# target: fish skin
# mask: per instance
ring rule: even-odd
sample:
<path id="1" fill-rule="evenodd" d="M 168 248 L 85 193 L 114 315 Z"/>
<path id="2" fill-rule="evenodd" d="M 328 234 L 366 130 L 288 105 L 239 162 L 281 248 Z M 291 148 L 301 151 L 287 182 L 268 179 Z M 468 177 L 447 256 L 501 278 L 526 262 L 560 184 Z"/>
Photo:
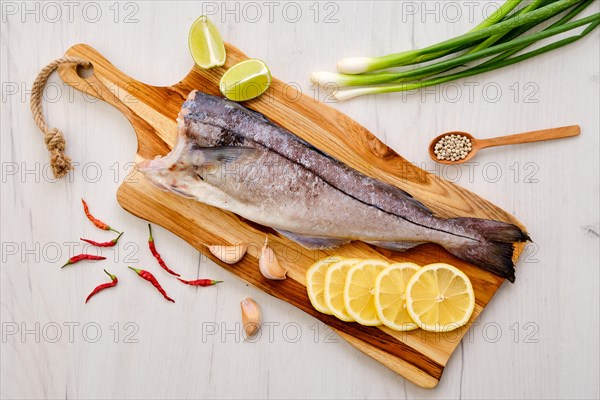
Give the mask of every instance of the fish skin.
<path id="1" fill-rule="evenodd" d="M 513 243 L 529 240 L 529 236 L 514 225 L 497 221 L 472 218 L 440 219 L 405 191 L 365 175 L 334 159 L 260 114 L 234 102 L 193 90 L 183 105 L 178 118 L 178 138 L 175 148 L 165 157 L 143 162 L 139 167 L 148 179 L 161 188 L 235 213 L 254 222 L 274 228 L 284 235 L 308 248 L 330 248 L 356 239 L 394 250 L 404 250 L 425 242 L 437 243 L 455 255 L 514 282 Z"/>

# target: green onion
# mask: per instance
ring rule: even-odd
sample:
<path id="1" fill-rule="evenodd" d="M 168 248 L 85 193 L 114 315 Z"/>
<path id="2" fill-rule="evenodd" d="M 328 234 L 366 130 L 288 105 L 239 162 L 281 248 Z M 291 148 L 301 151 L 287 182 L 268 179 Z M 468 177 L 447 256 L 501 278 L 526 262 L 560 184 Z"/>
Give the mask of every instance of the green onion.
<path id="1" fill-rule="evenodd" d="M 491 26 L 500 21 L 505 17 L 516 7 L 523 1 L 521 0 L 508 0 L 486 19 L 468 32 L 475 32 Z M 458 46 L 460 47 L 451 48 L 422 57 L 417 61 L 409 63 L 414 65 L 415 63 L 429 61 L 461 50 L 466 46 Z M 536 1 L 548 1 L 546 0 L 533 0 Z"/>
<path id="2" fill-rule="evenodd" d="M 497 42 L 502 43 L 505 36 L 510 40 L 529 30 L 541 22 L 535 22 L 513 29 L 507 33 L 499 34 L 490 37 L 476 46 L 471 48 L 467 53 L 473 53 L 479 50 L 482 50 L 492 45 Z M 514 14 L 507 17 L 508 18 L 514 18 L 524 14 L 535 9 L 550 4 L 559 0 L 533 0 L 530 4 Z M 398 83 L 408 81 L 420 80 L 455 68 L 456 67 L 451 67 L 432 73 L 424 73 L 412 76 L 412 79 L 398 79 L 394 81 Z M 467 49 L 471 46 L 467 45 L 456 49 L 456 51 Z M 559 10 L 549 18 L 550 18 L 564 10 Z"/>
<path id="3" fill-rule="evenodd" d="M 468 52 L 474 52 L 488 47 L 495 43 L 507 34 L 505 33 L 501 33 L 489 37 L 484 41 L 475 47 Z M 535 9 L 542 4 L 548 0 L 533 0 L 530 4 L 516 13 L 512 18 L 517 18 Z"/>
<path id="4" fill-rule="evenodd" d="M 474 44 L 480 40 L 499 34 L 504 34 L 515 28 L 532 23 L 545 20 L 558 12 L 566 9 L 578 3 L 581 0 L 559 0 L 544 7 L 527 13 L 517 18 L 510 18 L 479 30 L 475 30 L 454 38 L 439 43 L 422 49 L 412 50 L 379 57 L 351 57 L 340 60 L 337 65 L 340 72 L 348 74 L 358 74 L 430 60 L 434 54 L 439 57 L 443 56 L 449 50 L 469 44 Z"/>
<path id="5" fill-rule="evenodd" d="M 333 83 L 339 86 L 355 86 L 376 85 L 362 88 L 341 90 L 334 94 L 337 99 L 342 100 L 366 94 L 414 90 L 443 83 L 505 67 L 567 45 L 584 37 L 600 25 L 600 13 L 595 14 L 575 21 L 570 21 L 594 2 L 591 0 L 532 0 L 526 7 L 511 13 L 522 0 L 508 0 L 493 14 L 466 34 L 442 42 L 422 49 L 412 50 L 381 57 L 358 57 L 339 60 L 338 69 L 343 73 L 316 72 L 311 75 L 311 79 L 318 84 L 324 85 Z M 520 55 L 514 56 L 530 45 L 539 41 L 588 24 L 582 33 L 549 44 L 539 49 Z M 463 50 L 467 52 L 411 69 L 398 72 L 392 71 L 370 72 L 383 69 L 409 65 L 433 60 Z M 540 24 L 562 13 L 566 13 L 559 20 L 539 32 L 527 33 Z M 475 66 L 470 65 L 484 58 L 488 58 Z M 458 72 L 447 72 L 456 69 Z"/>
<path id="6" fill-rule="evenodd" d="M 423 67 L 411 70 L 397 73 L 386 73 L 355 75 L 343 74 L 321 73 L 313 73 L 312 80 L 319 84 L 331 83 L 335 83 L 341 86 L 354 86 L 387 83 L 410 78 L 417 79 L 425 75 L 442 72 L 457 66 L 463 65 L 468 62 L 477 60 L 517 48 L 521 49 L 535 42 L 567 31 L 592 22 L 597 19 L 600 14 L 596 14 L 586 18 L 568 23 L 552 26 L 542 31 L 527 35 L 481 50 L 436 63 Z"/>
<path id="7" fill-rule="evenodd" d="M 503 58 L 499 56 L 496 61 L 488 62 L 461 72 L 439 77 L 426 81 L 393 85 L 378 86 L 341 90 L 333 95 L 339 100 L 344 100 L 363 95 L 369 94 L 395 92 L 414 90 L 436 85 L 463 78 L 483 73 L 517 63 L 536 56 L 559 48 L 574 42 L 584 37 L 600 25 L 600 12 L 588 17 L 572 22 L 549 27 L 545 31 L 556 31 L 556 28 L 562 28 L 561 32 L 572 29 L 579 26 L 589 24 L 583 32 L 577 35 L 563 39 L 527 53 L 511 58 Z"/>
<path id="8" fill-rule="evenodd" d="M 589 6 L 595 0 L 586 0 L 573 9 L 558 21 L 551 25 L 546 29 L 561 25 L 571 20 Z M 505 59 L 517 53 L 527 47 L 528 45 L 523 46 L 514 48 L 491 59 L 480 65 L 484 65 L 488 63 L 492 63 L 500 60 Z M 515 32 L 517 36 L 524 32 Z"/>
<path id="9" fill-rule="evenodd" d="M 495 43 L 502 40 L 502 38 L 517 31 L 521 31 L 518 33 L 520 34 L 526 31 L 539 23 L 535 23 L 531 24 L 528 24 L 512 30 L 508 32 L 491 36 L 471 49 L 467 52 L 472 53 L 489 47 Z M 558 1 L 559 0 L 533 0 L 530 4 L 514 14 L 505 18 L 515 18 L 535 9 L 546 5 L 550 3 Z M 419 75 L 414 78 L 419 80 L 437 74 L 435 73 L 427 73 Z M 470 47 L 470 45 L 466 45 L 455 50 L 458 51 L 463 50 Z M 437 73 L 445 72 L 454 68 L 454 66 L 443 71 Z M 518 34 L 511 37 L 512 38 L 518 36 Z M 563 10 L 556 12 L 559 13 Z M 399 81 L 403 81 L 401 78 Z M 507 4 L 506 2 L 503 6 Z"/>

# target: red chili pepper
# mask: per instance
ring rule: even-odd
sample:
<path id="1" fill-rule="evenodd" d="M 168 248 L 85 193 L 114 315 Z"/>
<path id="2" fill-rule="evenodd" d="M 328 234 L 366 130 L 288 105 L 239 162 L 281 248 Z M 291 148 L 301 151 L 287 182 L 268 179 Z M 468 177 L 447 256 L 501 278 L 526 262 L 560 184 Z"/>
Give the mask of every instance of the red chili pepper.
<path id="1" fill-rule="evenodd" d="M 95 246 L 100 247 L 112 247 L 117 244 L 117 243 L 123 232 L 121 232 L 116 238 L 110 241 L 106 242 L 97 242 L 89 239 L 81 238 L 79 239 L 81 240 Z"/>
<path id="2" fill-rule="evenodd" d="M 224 281 L 219 281 L 208 279 L 201 279 L 189 281 L 190 280 L 185 280 L 178 278 L 177 279 L 183 283 L 194 286 L 199 286 L 204 287 L 214 285 L 222 282 Z"/>
<path id="3" fill-rule="evenodd" d="M 105 289 L 116 286 L 118 282 L 118 280 L 116 276 L 109 273 L 108 271 L 104 270 L 105 273 L 111 278 L 111 282 L 102 284 L 97 286 L 88 296 L 85 301 L 86 304 L 90 299 L 92 297 L 96 294 Z"/>
<path id="4" fill-rule="evenodd" d="M 61 268 L 63 268 L 71 264 L 77 263 L 78 262 L 82 260 L 102 260 L 106 259 L 106 257 L 93 255 L 89 254 L 80 254 L 74 256 L 69 259 L 67 263 L 62 266 Z"/>
<path id="5" fill-rule="evenodd" d="M 151 226 L 152 225 L 148 224 L 149 230 L 149 238 L 148 240 L 149 248 L 153 256 L 155 257 L 159 264 L 164 270 L 173 275 L 179 277 L 180 275 L 169 268 L 163 260 L 161 256 L 156 249 L 153 238 L 152 233 Z"/>
<path id="6" fill-rule="evenodd" d="M 85 214 L 90 221 L 97 227 L 103 230 L 111 230 L 117 233 L 119 233 L 119 232 L 100 220 L 94 217 L 90 212 L 87 204 L 83 198 L 81 198 Z"/>
<path id="7" fill-rule="evenodd" d="M 174 303 L 176 302 L 173 299 L 169 297 L 165 291 L 154 276 L 154 275 L 149 272 L 149 271 L 138 269 L 133 268 L 129 266 L 128 268 L 132 269 L 134 271 L 142 278 L 148 281 L 153 284 L 154 287 L 162 294 L 165 299 Z"/>

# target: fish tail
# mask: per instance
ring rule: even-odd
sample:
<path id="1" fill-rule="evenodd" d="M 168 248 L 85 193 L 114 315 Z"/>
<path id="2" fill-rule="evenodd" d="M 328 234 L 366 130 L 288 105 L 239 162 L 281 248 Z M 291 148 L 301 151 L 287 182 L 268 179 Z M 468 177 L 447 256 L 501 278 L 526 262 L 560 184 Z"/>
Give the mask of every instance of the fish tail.
<path id="1" fill-rule="evenodd" d="M 515 270 L 513 260 L 513 254 L 514 250 L 513 243 L 529 241 L 531 240 L 528 234 L 515 225 L 498 221 L 473 218 L 456 218 L 448 220 L 459 230 L 466 234 L 473 233 L 479 240 L 468 240 L 455 245 L 448 246 L 447 250 L 456 256 L 506 279 L 514 284 L 515 278 Z"/>

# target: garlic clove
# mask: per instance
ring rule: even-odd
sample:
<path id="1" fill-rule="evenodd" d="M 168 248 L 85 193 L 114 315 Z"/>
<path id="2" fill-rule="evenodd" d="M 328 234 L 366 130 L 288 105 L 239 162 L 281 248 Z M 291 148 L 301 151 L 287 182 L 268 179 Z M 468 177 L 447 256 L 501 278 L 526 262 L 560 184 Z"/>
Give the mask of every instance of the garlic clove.
<path id="1" fill-rule="evenodd" d="M 246 253 L 248 248 L 248 244 L 224 245 L 210 245 L 204 244 L 209 250 L 212 254 L 222 261 L 228 264 L 234 264 L 240 261 Z"/>
<path id="2" fill-rule="evenodd" d="M 259 265 L 260 271 L 263 276 L 268 279 L 275 280 L 282 280 L 286 279 L 287 270 L 282 267 L 279 262 L 274 252 L 268 245 L 268 236 L 261 250 L 261 254 L 259 260 Z"/>
<path id="3" fill-rule="evenodd" d="M 257 333 L 260 328 L 262 321 L 262 313 L 260 308 L 258 304 L 251 298 L 247 298 L 240 302 L 242 317 L 243 327 L 247 337 L 251 337 L 253 335 Z"/>

